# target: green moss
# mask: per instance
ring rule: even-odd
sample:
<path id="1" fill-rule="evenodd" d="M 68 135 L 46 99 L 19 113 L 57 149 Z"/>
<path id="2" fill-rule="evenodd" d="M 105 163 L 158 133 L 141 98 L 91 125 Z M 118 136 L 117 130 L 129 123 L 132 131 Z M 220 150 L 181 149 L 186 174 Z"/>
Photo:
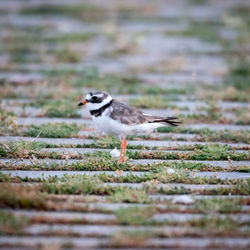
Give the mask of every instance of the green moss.
<path id="1" fill-rule="evenodd" d="M 141 86 L 140 81 L 138 78 L 131 74 L 125 75 L 106 74 L 104 75 L 100 74 L 100 73 L 96 67 L 86 67 L 86 68 L 82 70 L 81 74 L 79 74 L 73 82 L 73 85 L 77 87 L 84 87 L 98 89 L 103 91 L 107 91 L 112 93 L 127 94 L 136 94 Z"/>
<path id="2" fill-rule="evenodd" d="M 44 181 L 40 187 L 41 192 L 46 192 L 52 194 L 96 194 L 100 191 L 102 187 L 102 183 L 99 178 L 85 175 L 78 175 L 72 176 L 66 175 L 62 178 L 51 178 L 56 182 L 60 179 L 60 183 L 50 183 L 51 180 Z"/>
<path id="3" fill-rule="evenodd" d="M 195 5 L 203 5 L 207 3 L 209 1 L 207 0 L 189 0 L 190 4 Z"/>
<path id="4" fill-rule="evenodd" d="M 85 33 L 74 33 L 70 32 L 70 33 L 63 34 L 55 36 L 47 37 L 45 39 L 46 43 L 47 42 L 59 43 L 57 42 L 64 43 L 80 42 L 84 42 L 89 40 L 93 38 L 93 37 L 97 35 L 94 33 L 89 33 L 91 32 Z"/>
<path id="5" fill-rule="evenodd" d="M 62 123 L 49 123 L 47 124 L 43 124 L 39 126 L 33 125 L 31 125 L 28 129 L 24 131 L 24 136 L 37 137 L 56 138 L 70 138 L 76 136 L 80 130 L 80 128 L 74 123 L 70 124 Z"/>
<path id="6" fill-rule="evenodd" d="M 108 175 L 105 173 L 96 175 L 96 178 L 97 177 L 104 182 L 108 183 L 108 182 L 112 183 L 116 182 L 117 183 L 142 183 L 152 181 L 157 181 L 161 183 L 173 183 L 194 184 L 229 184 L 233 182 L 229 180 L 222 180 L 216 177 L 217 176 L 204 177 L 200 177 L 192 176 L 192 174 L 185 171 L 175 171 L 175 172 L 171 174 L 167 173 L 164 171 L 160 171 L 156 173 L 149 172 L 138 176 L 131 173 L 127 175 L 122 176 Z"/>
<path id="7" fill-rule="evenodd" d="M 249 159 L 249 156 L 245 153 L 229 151 L 227 145 L 222 145 L 216 144 L 214 145 L 206 145 L 201 149 L 197 149 L 187 154 L 186 152 L 173 152 L 169 153 L 160 151 L 155 152 L 155 151 L 149 153 L 147 152 L 128 152 L 129 157 L 135 159 L 152 159 L 173 160 L 199 160 L 203 161 L 224 160 L 230 160 L 228 159 L 240 161 Z"/>
<path id="8" fill-rule="evenodd" d="M 148 231 L 134 230 L 130 231 L 120 231 L 113 234 L 112 236 L 110 245 L 113 247 L 118 247 L 137 248 L 142 247 L 146 244 L 144 243 L 151 238 L 156 235 L 156 233 Z"/>
<path id="9" fill-rule="evenodd" d="M 240 200 L 238 199 L 223 199 L 214 197 L 210 199 L 200 199 L 196 200 L 195 204 L 195 208 L 200 212 L 208 214 L 211 213 L 211 214 L 218 213 L 231 213 L 241 211 Z"/>
<path id="10" fill-rule="evenodd" d="M 226 129 L 221 131 L 211 130 L 209 128 L 199 129 L 186 128 L 176 127 L 163 127 L 161 128 L 157 128 L 158 132 L 169 133 L 175 133 L 192 134 L 196 134 L 200 136 L 200 140 L 202 141 L 221 142 L 219 141 L 226 142 L 232 142 L 236 143 L 241 142 L 249 144 L 250 142 L 250 138 L 249 131 L 247 130 L 230 130 Z"/>
<path id="11" fill-rule="evenodd" d="M 224 92 L 223 95 L 222 99 L 225 101 L 238 102 L 250 102 L 250 96 L 248 91 L 236 89 L 235 87 L 227 87 Z M 235 109 L 236 111 L 240 111 L 241 109 L 240 107 L 239 109 Z"/>
<path id="12" fill-rule="evenodd" d="M 219 40 L 220 38 L 217 33 L 217 29 L 218 27 L 216 23 L 210 22 L 212 23 L 206 22 L 198 22 L 192 21 L 194 22 L 190 22 L 190 24 L 188 28 L 186 30 L 182 31 L 167 31 L 166 34 L 167 35 L 183 36 L 192 37 L 196 37 L 201 39 L 207 42 L 215 42 Z"/>
<path id="13" fill-rule="evenodd" d="M 79 63 L 81 61 L 82 57 L 80 53 L 73 50 L 68 46 L 67 45 L 64 49 L 55 53 L 55 57 L 57 61 L 63 63 L 63 62 L 68 63 Z"/>
<path id="14" fill-rule="evenodd" d="M 153 87 L 147 87 L 143 88 L 143 93 L 141 94 L 150 95 L 169 95 L 183 95 L 187 94 L 190 90 L 191 89 L 175 88 L 169 88 L 171 89 L 162 88 L 155 86 Z"/>
<path id="15" fill-rule="evenodd" d="M 234 6 L 229 9 L 229 13 L 234 16 L 238 16 L 242 18 L 250 20 L 248 19 L 250 19 L 249 12 L 250 14 L 250 9 L 249 5 L 239 4 Z"/>
<path id="16" fill-rule="evenodd" d="M 170 167 L 177 170 L 183 169 L 184 170 L 209 171 L 225 171 L 225 169 L 220 167 L 212 167 L 207 164 L 199 163 L 192 163 L 183 161 L 181 162 L 166 162 L 146 165 L 142 164 L 132 164 L 128 162 L 120 164 L 118 164 L 116 158 L 115 160 L 111 159 L 109 153 L 103 154 L 103 152 L 98 152 L 99 157 L 96 158 L 97 154 L 88 154 L 83 155 L 79 154 L 75 156 L 73 154 L 70 159 L 84 159 L 84 161 L 78 161 L 71 164 L 66 163 L 64 164 L 53 162 L 48 163 L 46 162 L 35 163 L 30 165 L 21 164 L 17 166 L 13 166 L 9 163 L 8 166 L 1 166 L 2 169 L 14 169 L 18 168 L 20 170 L 48 170 L 87 171 L 114 171 L 118 170 L 129 171 L 151 171 L 156 173 L 165 169 L 165 167 Z M 54 159 L 65 159 L 65 154 L 59 154 L 52 152 L 38 152 L 30 149 L 26 149 L 24 155 L 20 149 L 12 150 L 6 150 L 5 146 L 0 147 L 0 152 L 2 149 L 4 157 L 15 157 L 30 158 L 32 155 L 39 159 L 47 158 Z M 248 167 L 244 168 L 229 168 L 228 171 L 248 171 Z"/>
<path id="17" fill-rule="evenodd" d="M 98 21 L 103 20 L 106 16 L 107 18 L 107 11 L 104 10 L 106 9 L 96 7 L 96 6 L 86 4 L 83 4 L 75 6 L 66 5 L 68 6 L 56 5 L 44 5 L 36 7 L 23 8 L 20 10 L 20 14 L 27 15 L 56 15 L 73 16 L 74 18 L 78 18 L 87 21 Z"/>
<path id="18" fill-rule="evenodd" d="M 249 67 L 250 69 L 250 63 L 239 61 L 241 62 L 235 63 L 233 64 L 230 69 L 230 73 L 228 77 L 226 78 L 225 79 L 225 84 L 231 86 L 235 87 L 238 90 L 242 90 L 248 93 L 249 95 L 250 91 L 250 72 Z"/>
<path id="19" fill-rule="evenodd" d="M 147 224 L 152 217 L 156 212 L 156 209 L 153 207 L 142 208 L 138 207 L 131 207 L 127 208 L 121 208 L 115 211 L 115 215 L 119 224 L 124 225 L 143 225 Z"/>
<path id="20" fill-rule="evenodd" d="M 236 231 L 238 228 L 238 223 L 234 220 L 228 216 L 229 217 L 224 218 L 207 216 L 205 216 L 198 220 L 191 220 L 187 223 L 190 225 L 196 227 L 198 227 L 209 232 L 223 232 L 223 233 Z"/>
<path id="21" fill-rule="evenodd" d="M 4 211 L 0 211 L 0 235 L 19 234 L 21 234 L 25 226 L 27 226 L 29 219 L 23 216 L 19 217 L 16 217 L 10 213 Z"/>
<path id="22" fill-rule="evenodd" d="M 243 180 L 241 180 L 236 183 L 232 184 L 231 187 L 225 187 L 215 188 L 210 190 L 202 189 L 193 191 L 190 189 L 184 188 L 183 186 L 179 187 L 169 188 L 164 188 L 162 187 L 157 190 L 159 193 L 164 194 L 172 195 L 175 194 L 187 194 L 214 195 L 249 195 L 250 193 L 250 185 L 249 181 Z M 146 190 L 147 190 L 151 192 L 154 191 L 155 193 L 155 189 L 152 190 L 149 186 Z"/>
<path id="23" fill-rule="evenodd" d="M 223 131 L 214 131 L 207 129 L 205 129 L 201 131 L 199 133 L 200 137 L 201 135 L 201 140 L 208 141 L 218 141 L 239 143 L 240 142 L 249 144 L 250 140 L 249 130 L 227 130 L 227 129 Z"/>
<path id="24" fill-rule="evenodd" d="M 208 108 L 206 108 L 207 113 L 207 117 L 209 121 L 219 121 L 219 120 L 222 116 L 222 112 L 221 114 L 220 109 L 217 104 L 215 100 L 210 100 L 212 101 L 208 101 Z"/>
<path id="25" fill-rule="evenodd" d="M 245 172 L 249 173 L 250 171 L 250 166 L 241 166 L 237 168 L 237 171 L 240 172 Z"/>
<path id="26" fill-rule="evenodd" d="M 15 48 L 10 51 L 11 57 L 11 61 L 17 63 L 27 63 L 31 61 L 31 56 L 32 50 L 28 48 Z"/>
<path id="27" fill-rule="evenodd" d="M 43 148 L 48 148 L 49 146 L 50 145 L 45 142 L 37 141 L 28 142 L 20 140 L 21 141 L 5 143 L 0 143 L 0 148 L 3 149 L 5 148 L 7 153 L 13 153 L 13 154 L 17 151 L 22 149 L 33 150 L 39 150 Z"/>
<path id="28" fill-rule="evenodd" d="M 119 190 L 115 192 L 111 195 L 109 199 L 113 202 L 117 202 L 119 203 L 123 202 L 128 203 L 149 203 L 150 201 L 150 199 L 146 192 L 143 190 L 137 190 L 126 189 L 122 190 Z"/>
<path id="29" fill-rule="evenodd" d="M 0 104 L 0 125 L 1 123 L 0 130 L 0 135 L 13 134 L 17 133 L 17 131 L 18 127 L 16 122 L 16 118 L 13 113 L 7 111 L 2 108 Z"/>
<path id="30" fill-rule="evenodd" d="M 22 208 L 29 209 L 33 208 L 40 209 L 45 209 L 46 207 L 46 195 L 44 194 L 39 193 L 39 194 L 33 189 L 29 189 L 29 187 L 17 186 L 13 186 L 9 184 L 5 183 L 1 183 L 0 201 L 1 207 Z"/>
<path id="31" fill-rule="evenodd" d="M 224 187 L 222 187 L 216 190 L 212 190 L 209 192 L 208 192 L 209 194 L 218 195 L 249 195 L 250 193 L 250 181 L 248 178 L 247 180 L 243 180 L 237 181 L 234 182 L 234 180 L 230 182 L 233 184 L 230 188 Z"/>
<path id="32" fill-rule="evenodd" d="M 43 107 L 43 114 L 48 117 L 56 117 L 75 118 L 79 118 L 80 116 L 77 112 L 77 104 L 69 100 L 65 99 L 66 100 L 52 100 L 44 106 Z"/>
<path id="33" fill-rule="evenodd" d="M 130 105 L 131 105 L 138 108 L 152 108 L 150 109 L 156 108 L 163 109 L 168 107 L 168 102 L 160 95 L 158 96 L 145 96 L 130 100 Z"/>

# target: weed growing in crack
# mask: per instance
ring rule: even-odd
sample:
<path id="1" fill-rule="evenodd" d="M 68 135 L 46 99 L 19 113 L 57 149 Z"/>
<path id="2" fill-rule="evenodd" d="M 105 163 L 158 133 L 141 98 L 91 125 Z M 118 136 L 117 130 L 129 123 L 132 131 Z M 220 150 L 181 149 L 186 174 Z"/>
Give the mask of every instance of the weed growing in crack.
<path id="1" fill-rule="evenodd" d="M 138 231 L 134 230 L 132 231 L 120 231 L 115 233 L 112 237 L 110 245 L 113 247 L 124 247 L 133 248 L 142 247 L 145 243 L 145 241 L 155 236 L 155 233 L 148 231 Z"/>
<path id="2" fill-rule="evenodd" d="M 51 101 L 43 107 L 43 115 L 49 117 L 55 117 L 74 118 L 79 118 L 80 116 L 77 112 L 77 107 L 75 103 L 69 100 L 65 99 L 66 100 L 53 100 Z"/>
<path id="3" fill-rule="evenodd" d="M 0 205 L 1 207 L 22 208 L 29 209 L 33 208 L 38 209 L 45 209 L 46 207 L 46 194 L 37 193 L 37 190 L 28 187 L 20 186 L 13 186 L 7 183 L 2 183 L 1 186 L 0 201 Z"/>
<path id="4" fill-rule="evenodd" d="M 143 190 L 139 190 L 126 189 L 122 190 L 118 190 L 112 194 L 109 198 L 112 202 L 116 202 L 121 203 L 121 202 L 130 203 L 150 203 L 150 199 L 146 192 Z"/>
<path id="5" fill-rule="evenodd" d="M 124 225 L 146 225 L 152 217 L 156 212 L 156 209 L 153 207 L 142 208 L 138 207 L 129 207 L 127 208 L 121 208 L 115 211 L 115 215 L 119 224 Z"/>
<path id="6" fill-rule="evenodd" d="M 228 216 L 229 217 L 223 218 L 222 218 L 214 216 L 215 217 L 208 216 L 204 216 L 200 219 L 198 220 L 192 219 L 194 220 L 189 220 L 188 223 L 190 226 L 199 227 L 199 228 L 208 232 L 221 232 L 225 233 L 235 231 L 237 231 L 238 227 L 238 223 L 234 220 Z"/>
<path id="7" fill-rule="evenodd" d="M 28 218 L 24 217 L 25 216 L 16 217 L 10 213 L 4 211 L 0 211 L 0 235 L 7 235 L 18 234 L 16 235 L 22 234 L 23 230 L 28 224 L 29 221 Z"/>
<path id="8" fill-rule="evenodd" d="M 66 175 L 62 178 L 60 178 L 60 182 L 51 183 L 49 180 L 44 180 L 39 189 L 43 192 L 47 192 L 51 194 L 96 194 L 102 187 L 102 183 L 100 179 L 99 178 L 85 175 L 80 175 L 70 176 Z"/>
<path id="9" fill-rule="evenodd" d="M 210 199 L 200 199 L 196 200 L 195 204 L 195 208 L 200 212 L 208 214 L 223 213 L 232 213 L 236 212 L 241 211 L 241 209 L 240 200 L 235 198 L 233 199 L 223 199 L 214 197 Z"/>
<path id="10" fill-rule="evenodd" d="M 18 129 L 18 126 L 16 121 L 16 117 L 10 112 L 4 110 L 0 104 L 0 125 L 1 123 L 0 130 L 0 135 L 5 135 L 16 134 Z"/>
<path id="11" fill-rule="evenodd" d="M 56 138 L 70 138 L 76 136 L 80 130 L 80 128 L 77 124 L 73 123 L 72 124 L 60 123 L 49 123 L 47 124 L 43 124 L 39 126 L 35 125 L 31 125 L 28 129 L 23 132 L 24 134 L 24 136 L 37 137 Z"/>

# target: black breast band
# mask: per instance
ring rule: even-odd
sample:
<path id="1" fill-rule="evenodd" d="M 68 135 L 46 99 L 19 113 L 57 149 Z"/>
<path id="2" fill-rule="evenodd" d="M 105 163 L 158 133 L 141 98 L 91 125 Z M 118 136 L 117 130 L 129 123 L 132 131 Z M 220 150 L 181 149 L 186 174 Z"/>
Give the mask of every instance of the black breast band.
<path id="1" fill-rule="evenodd" d="M 90 114 L 95 116 L 96 117 L 101 116 L 104 111 L 112 104 L 113 100 L 111 100 L 111 101 L 103 106 L 99 109 L 95 110 L 90 110 Z"/>

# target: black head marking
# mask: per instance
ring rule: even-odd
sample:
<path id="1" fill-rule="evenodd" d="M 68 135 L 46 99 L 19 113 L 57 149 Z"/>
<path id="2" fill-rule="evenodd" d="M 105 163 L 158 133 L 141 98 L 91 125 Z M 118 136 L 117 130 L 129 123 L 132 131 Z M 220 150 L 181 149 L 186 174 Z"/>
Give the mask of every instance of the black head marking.
<path id="1" fill-rule="evenodd" d="M 100 103 L 109 96 L 108 95 L 106 92 L 96 91 L 92 91 L 94 92 L 89 92 L 89 94 L 91 97 L 92 98 L 88 101 L 91 103 Z"/>

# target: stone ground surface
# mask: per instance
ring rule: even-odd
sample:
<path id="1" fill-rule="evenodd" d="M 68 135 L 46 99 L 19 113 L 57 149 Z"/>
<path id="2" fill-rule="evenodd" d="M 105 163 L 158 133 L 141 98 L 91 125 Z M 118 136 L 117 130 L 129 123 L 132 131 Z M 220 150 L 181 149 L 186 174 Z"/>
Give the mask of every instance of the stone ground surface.
<path id="1" fill-rule="evenodd" d="M 0 243 L 0 249 L 59 249 L 63 248 L 94 249 L 168 248 L 175 249 L 250 249 L 250 160 L 249 156 L 250 144 L 250 62 L 250 2 L 246 0 L 207 0 L 105 1 L 9 0 L 0 2 Z M 128 138 L 127 164 L 118 164 L 117 159 L 110 156 L 110 151 L 119 146 L 119 142 L 96 131 L 86 109 L 77 109 L 77 104 L 90 89 L 107 90 L 118 100 L 135 106 L 152 115 L 178 116 L 182 122 L 181 128 L 160 130 L 148 136 L 136 135 Z"/>

